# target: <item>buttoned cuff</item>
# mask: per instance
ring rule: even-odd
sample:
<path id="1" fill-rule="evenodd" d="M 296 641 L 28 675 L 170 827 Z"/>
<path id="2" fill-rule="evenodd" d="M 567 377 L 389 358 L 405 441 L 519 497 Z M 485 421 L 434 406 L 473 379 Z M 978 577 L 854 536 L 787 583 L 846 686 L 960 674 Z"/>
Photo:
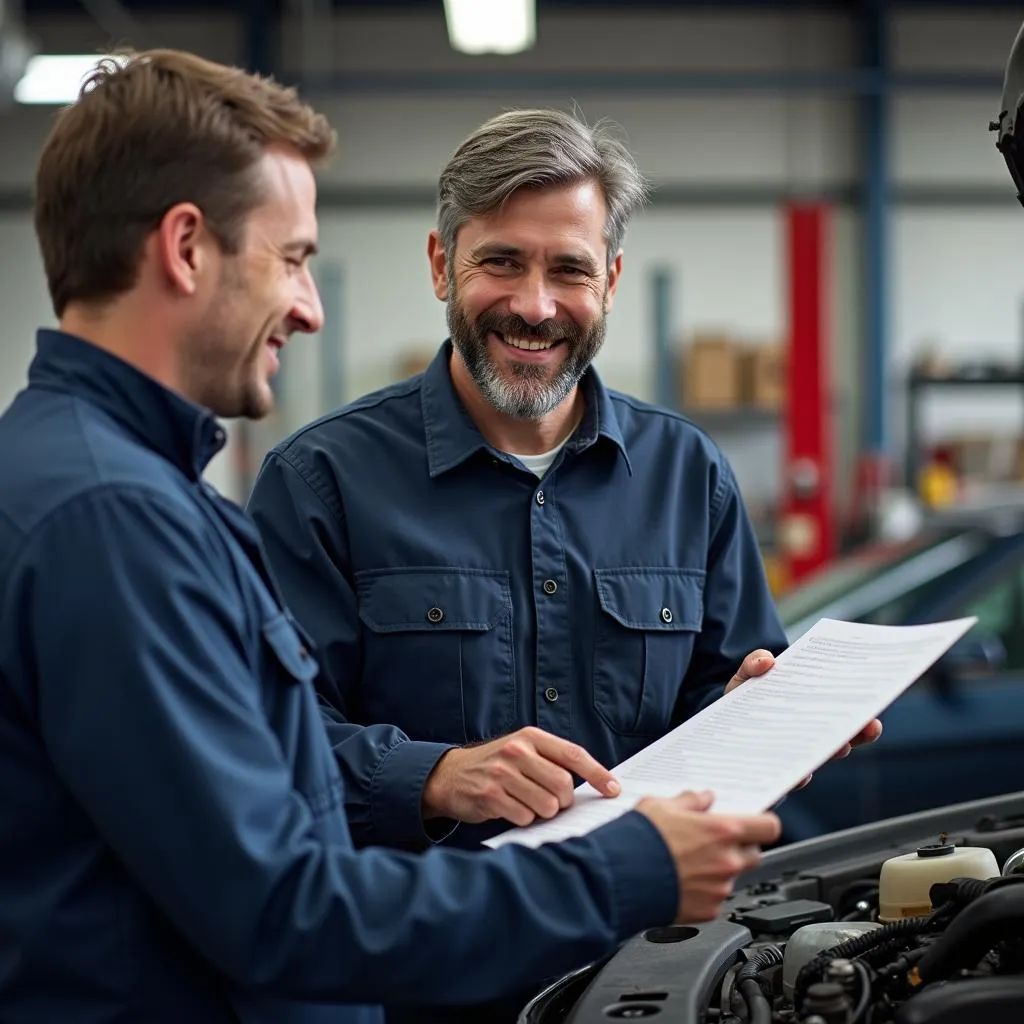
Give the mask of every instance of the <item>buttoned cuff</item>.
<path id="1" fill-rule="evenodd" d="M 674 861 L 666 844 L 650 819 L 636 811 L 630 811 L 592 833 L 597 852 L 604 860 L 616 914 L 615 923 L 621 940 L 627 939 L 647 928 L 672 924 L 676 917 L 680 901 L 679 883 Z"/>
<path id="2" fill-rule="evenodd" d="M 371 812 L 375 834 L 383 845 L 423 847 L 446 838 L 458 826 L 456 822 L 439 820 L 430 823 L 429 832 L 425 825 L 422 813 L 422 796 L 425 783 L 441 756 L 454 747 L 446 744 L 406 740 L 392 747 L 379 761 L 371 782 Z"/>

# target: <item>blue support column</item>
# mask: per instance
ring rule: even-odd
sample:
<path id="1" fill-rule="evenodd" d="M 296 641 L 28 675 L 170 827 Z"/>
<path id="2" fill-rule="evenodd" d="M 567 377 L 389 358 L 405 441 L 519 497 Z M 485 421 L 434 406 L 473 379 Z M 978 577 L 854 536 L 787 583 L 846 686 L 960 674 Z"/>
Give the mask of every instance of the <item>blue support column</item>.
<path id="1" fill-rule="evenodd" d="M 865 297 L 864 354 L 861 380 L 862 394 L 862 454 L 872 461 L 884 461 L 889 457 L 888 410 L 889 306 L 889 203 L 890 181 L 889 152 L 889 89 L 884 87 L 862 98 L 862 133 L 865 157 L 863 223 L 863 268 Z M 890 81 L 889 72 L 886 7 L 885 0 L 865 0 L 863 7 L 863 63 L 883 84 Z"/>
<path id="2" fill-rule="evenodd" d="M 677 390 L 676 357 L 674 336 L 673 283 L 672 273 L 666 268 L 660 267 L 653 270 L 650 275 L 650 288 L 654 350 L 652 391 L 653 401 L 664 408 L 678 409 Z"/>
<path id="3" fill-rule="evenodd" d="M 275 74 L 274 43 L 274 14 L 272 0 L 248 0 L 244 6 L 244 29 L 243 34 L 245 51 L 244 58 L 245 67 L 252 72 L 266 75 Z"/>

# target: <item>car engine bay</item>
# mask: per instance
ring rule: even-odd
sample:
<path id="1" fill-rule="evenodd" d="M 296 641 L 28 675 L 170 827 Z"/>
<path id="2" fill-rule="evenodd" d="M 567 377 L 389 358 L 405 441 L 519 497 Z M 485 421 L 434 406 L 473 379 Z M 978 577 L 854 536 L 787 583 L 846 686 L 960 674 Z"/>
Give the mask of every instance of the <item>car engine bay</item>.
<path id="1" fill-rule="evenodd" d="M 1024 793 L 895 819 L 767 852 L 759 869 L 743 878 L 715 922 L 651 929 L 625 943 L 611 958 L 564 979 L 539 996 L 520 1016 L 521 1024 L 579 1024 L 652 1018 L 678 1024 L 972 1024 L 1024 1020 Z"/>

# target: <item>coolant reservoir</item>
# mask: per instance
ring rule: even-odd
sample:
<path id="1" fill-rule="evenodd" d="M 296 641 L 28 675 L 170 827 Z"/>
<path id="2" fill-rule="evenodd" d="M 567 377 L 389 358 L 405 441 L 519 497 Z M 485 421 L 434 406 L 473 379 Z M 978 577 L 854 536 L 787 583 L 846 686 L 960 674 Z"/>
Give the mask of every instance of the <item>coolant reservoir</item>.
<path id="1" fill-rule="evenodd" d="M 877 922 L 856 921 L 840 922 L 822 922 L 806 925 L 796 930 L 786 943 L 783 964 L 783 987 L 787 997 L 792 998 L 796 979 L 801 969 L 819 953 L 880 927 Z"/>
<path id="2" fill-rule="evenodd" d="M 959 878 L 989 879 L 998 876 L 1000 872 L 995 856 L 989 848 L 958 846 L 948 843 L 943 835 L 938 843 L 922 846 L 915 852 L 891 858 L 882 865 L 879 883 L 879 921 L 888 922 L 930 913 L 933 908 L 930 901 L 931 885 Z"/>

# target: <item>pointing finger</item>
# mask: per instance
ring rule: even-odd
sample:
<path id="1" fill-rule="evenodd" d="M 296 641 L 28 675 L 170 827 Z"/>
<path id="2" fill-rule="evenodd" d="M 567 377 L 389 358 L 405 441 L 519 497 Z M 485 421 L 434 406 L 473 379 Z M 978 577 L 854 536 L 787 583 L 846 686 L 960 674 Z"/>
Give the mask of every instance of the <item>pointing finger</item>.
<path id="1" fill-rule="evenodd" d="M 539 754 L 575 774 L 588 783 L 601 794 L 607 797 L 617 796 L 621 791 L 621 786 L 613 774 L 595 759 L 580 746 L 547 733 L 542 733 L 534 738 L 534 745 Z"/>

